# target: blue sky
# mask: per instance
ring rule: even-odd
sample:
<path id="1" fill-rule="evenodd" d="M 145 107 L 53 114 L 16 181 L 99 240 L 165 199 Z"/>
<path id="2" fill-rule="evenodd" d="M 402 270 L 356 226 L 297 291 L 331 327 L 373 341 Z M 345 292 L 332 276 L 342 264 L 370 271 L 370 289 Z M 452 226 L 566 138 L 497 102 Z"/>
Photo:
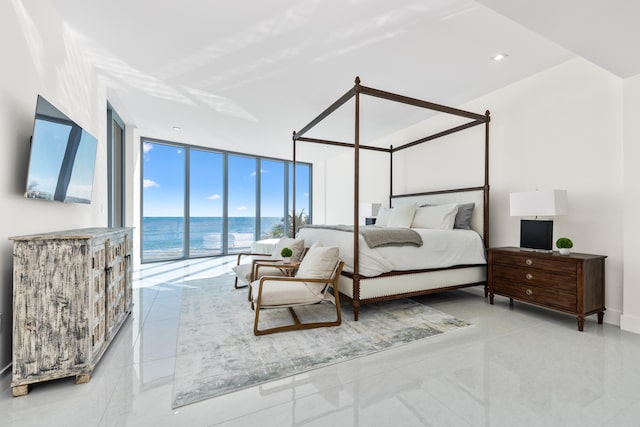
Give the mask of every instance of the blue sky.
<path id="1" fill-rule="evenodd" d="M 144 142 L 143 210 L 144 217 L 155 216 L 184 216 L 185 152 L 183 148 L 164 144 Z M 222 216 L 223 206 L 223 154 L 214 152 L 192 149 L 190 157 L 190 206 L 191 216 Z M 228 216 L 233 217 L 256 216 L 256 196 L 255 192 L 257 168 L 257 163 L 255 158 L 229 154 L 228 159 L 229 181 L 229 197 Z M 261 216 L 266 217 L 282 217 L 284 213 L 284 162 L 263 159 L 261 163 Z M 297 200 L 297 210 L 303 207 L 308 214 L 309 184 L 308 165 L 298 165 Z M 301 169 L 307 172 L 301 174 Z"/>

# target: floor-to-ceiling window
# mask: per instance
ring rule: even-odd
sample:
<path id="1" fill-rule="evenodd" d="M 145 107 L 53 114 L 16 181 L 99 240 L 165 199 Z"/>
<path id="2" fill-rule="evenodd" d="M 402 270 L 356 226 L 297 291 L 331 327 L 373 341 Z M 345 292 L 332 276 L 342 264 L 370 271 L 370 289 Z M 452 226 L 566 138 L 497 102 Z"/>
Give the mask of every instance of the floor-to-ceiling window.
<path id="1" fill-rule="evenodd" d="M 228 211 L 228 253 L 234 253 L 246 251 L 250 248 L 250 244 L 255 240 L 257 222 L 256 211 L 256 205 L 257 158 L 253 157 L 237 155 L 228 155 Z"/>
<path id="2" fill-rule="evenodd" d="M 286 189 L 285 162 L 281 161 L 261 159 L 260 164 L 260 239 L 273 238 L 279 238 L 284 236 L 284 226 L 287 214 L 286 199 Z"/>
<path id="3" fill-rule="evenodd" d="M 145 140 L 143 144 L 143 149 L 142 212 L 142 261 L 148 261 L 185 258 L 185 199 L 186 195 L 185 186 L 185 147 L 153 141 Z"/>
<path id="4" fill-rule="evenodd" d="M 220 255 L 248 251 L 252 242 L 259 239 L 291 235 L 292 195 L 292 163 L 285 160 L 273 159 L 171 143 L 144 138 L 142 142 L 144 157 L 142 172 L 142 262 Z M 298 181 L 296 192 L 298 198 L 296 210 L 307 223 L 310 210 L 311 165 L 298 163 L 296 168 Z"/>
<path id="5" fill-rule="evenodd" d="M 224 254 L 223 239 L 223 225 L 225 199 L 224 194 L 225 182 L 224 153 L 195 149 L 189 149 L 189 234 L 190 238 L 189 251 L 190 256 L 210 256 Z"/>

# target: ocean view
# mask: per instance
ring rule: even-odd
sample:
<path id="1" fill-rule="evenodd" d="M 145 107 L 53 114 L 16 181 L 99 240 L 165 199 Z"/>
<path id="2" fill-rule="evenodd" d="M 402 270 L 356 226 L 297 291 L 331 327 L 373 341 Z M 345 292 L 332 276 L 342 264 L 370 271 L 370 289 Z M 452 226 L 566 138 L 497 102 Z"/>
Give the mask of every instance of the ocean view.
<path id="1" fill-rule="evenodd" d="M 182 256 L 184 244 L 184 217 L 143 217 L 143 260 L 159 259 Z M 192 256 L 215 255 L 220 254 L 222 250 L 222 217 L 191 217 L 190 222 L 190 228 L 189 249 Z M 256 240 L 255 235 L 255 217 L 228 217 L 228 229 L 229 239 L 228 246 L 229 252 L 237 252 L 249 249 L 252 242 Z M 282 225 L 282 217 L 262 217 L 261 222 L 261 238 L 272 231 L 275 226 Z"/>

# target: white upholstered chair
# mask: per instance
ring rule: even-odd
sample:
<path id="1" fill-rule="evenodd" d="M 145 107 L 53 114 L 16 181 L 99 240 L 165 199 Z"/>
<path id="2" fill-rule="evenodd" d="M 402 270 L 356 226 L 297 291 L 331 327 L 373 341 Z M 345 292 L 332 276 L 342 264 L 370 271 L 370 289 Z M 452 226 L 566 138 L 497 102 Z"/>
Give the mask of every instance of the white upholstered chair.
<path id="1" fill-rule="evenodd" d="M 275 262 L 282 261 L 281 251 L 285 246 L 293 250 L 292 261 L 299 261 L 304 253 L 304 240 L 285 237 L 279 240 L 271 254 L 247 253 L 239 253 L 237 257 L 237 264 L 232 268 L 236 275 L 234 283 L 235 289 L 247 287 L 252 280 L 256 279 L 255 274 L 255 264 L 257 261 L 270 262 Z M 285 274 L 281 269 L 262 266 L 259 271 L 260 276 L 270 275 L 273 276 L 284 276 Z M 245 262 L 242 260 L 249 260 Z"/>
<path id="2" fill-rule="evenodd" d="M 338 290 L 338 280 L 344 264 L 338 257 L 339 252 L 337 247 L 320 247 L 314 246 L 308 250 L 294 277 L 264 276 L 250 283 L 252 290 L 252 307 L 255 311 L 254 328 L 254 335 L 261 335 L 285 331 L 332 326 L 339 326 L 341 322 L 340 300 Z M 336 314 L 335 319 L 321 322 L 302 323 L 293 308 L 296 307 L 322 303 L 329 302 L 335 304 Z M 288 309 L 295 323 L 266 329 L 259 329 L 259 321 L 261 312 L 266 309 Z M 333 295 L 329 292 L 329 288 L 333 288 Z"/>

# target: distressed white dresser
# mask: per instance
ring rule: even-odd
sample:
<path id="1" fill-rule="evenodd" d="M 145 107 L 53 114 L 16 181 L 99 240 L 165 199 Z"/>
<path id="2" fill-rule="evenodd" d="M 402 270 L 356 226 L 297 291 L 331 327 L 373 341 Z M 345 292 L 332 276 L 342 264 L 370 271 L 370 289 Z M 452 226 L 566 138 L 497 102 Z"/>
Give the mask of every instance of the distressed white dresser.
<path id="1" fill-rule="evenodd" d="M 74 375 L 77 383 L 86 383 L 99 360 L 131 311 L 132 301 L 132 228 L 87 228 L 42 234 L 10 237 L 13 242 L 13 356 L 12 382 L 13 396 L 27 395 L 30 384 Z"/>

